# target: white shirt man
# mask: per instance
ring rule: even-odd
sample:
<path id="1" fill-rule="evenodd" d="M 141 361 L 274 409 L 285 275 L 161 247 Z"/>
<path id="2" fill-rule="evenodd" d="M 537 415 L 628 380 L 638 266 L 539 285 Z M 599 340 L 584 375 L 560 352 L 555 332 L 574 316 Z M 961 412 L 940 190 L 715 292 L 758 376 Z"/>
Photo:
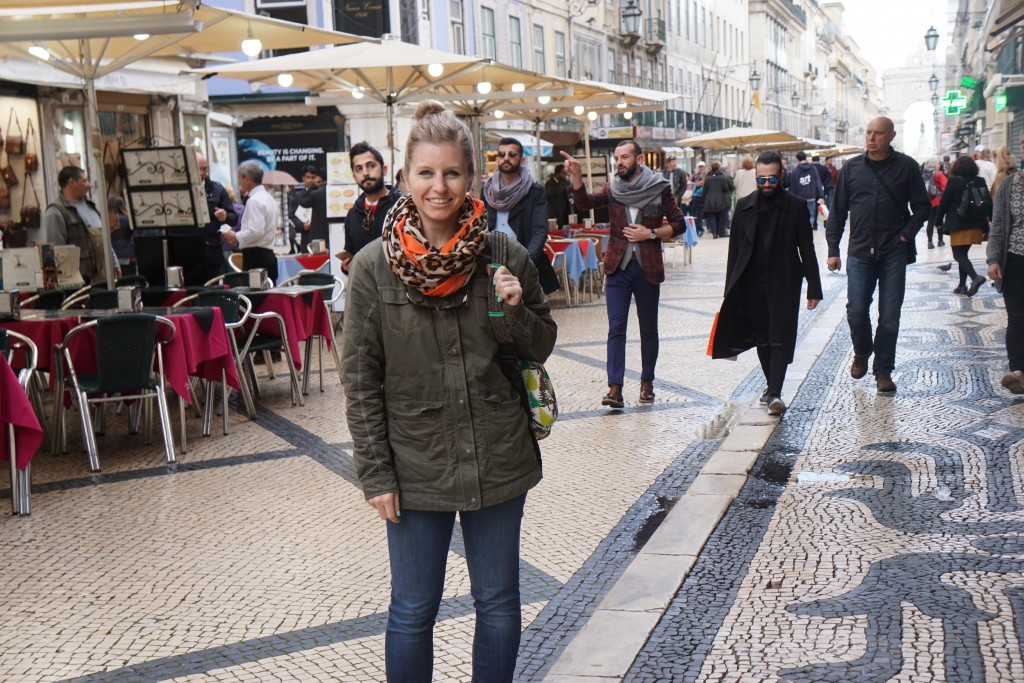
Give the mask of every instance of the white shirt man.
<path id="1" fill-rule="evenodd" d="M 238 246 L 242 249 L 257 247 L 268 249 L 272 249 L 278 228 L 281 224 L 280 208 L 277 202 L 262 184 L 252 188 L 249 192 L 242 218 L 240 229 L 236 234 Z"/>

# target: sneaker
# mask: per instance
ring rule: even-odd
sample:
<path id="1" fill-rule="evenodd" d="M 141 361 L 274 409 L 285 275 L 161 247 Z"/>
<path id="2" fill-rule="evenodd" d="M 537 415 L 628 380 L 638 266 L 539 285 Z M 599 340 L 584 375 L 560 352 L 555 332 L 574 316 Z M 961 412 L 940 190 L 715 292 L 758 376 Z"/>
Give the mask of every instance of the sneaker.
<path id="1" fill-rule="evenodd" d="M 974 296 L 987 279 L 986 277 L 981 275 L 976 275 L 973 279 L 969 288 L 966 289 L 966 295 L 970 297 Z"/>
<path id="2" fill-rule="evenodd" d="M 647 381 L 641 381 L 641 388 L 638 401 L 640 405 L 649 405 L 654 403 L 655 397 L 653 389 L 653 382 Z"/>
<path id="3" fill-rule="evenodd" d="M 1001 385 L 1013 394 L 1024 394 L 1024 372 L 1018 370 L 1005 373 L 1001 380 Z"/>
<path id="4" fill-rule="evenodd" d="M 967 287 L 963 285 L 960 285 L 955 288 L 952 291 L 954 294 L 967 295 L 968 291 Z"/>
<path id="5" fill-rule="evenodd" d="M 780 416 L 785 412 L 787 408 L 785 404 L 779 396 L 772 396 L 770 401 L 768 404 L 768 413 L 772 416 Z"/>
<path id="6" fill-rule="evenodd" d="M 940 238 L 937 243 L 939 247 L 943 246 L 947 245 L 946 244 L 944 240 Z"/>
<path id="7" fill-rule="evenodd" d="M 766 388 L 762 394 L 759 398 L 759 404 L 763 405 L 767 405 L 770 401 L 771 397 L 767 388 Z"/>
<path id="8" fill-rule="evenodd" d="M 617 409 L 624 408 L 624 402 L 621 385 L 617 384 L 610 384 L 608 393 L 602 398 L 602 405 Z"/>
<path id="9" fill-rule="evenodd" d="M 953 264 L 952 263 L 948 263 L 943 265 L 937 266 L 937 267 L 940 271 L 947 272 L 951 270 Z M 944 245 L 940 242 L 940 246 Z"/>
<path id="10" fill-rule="evenodd" d="M 932 241 L 928 241 L 927 246 L 928 249 L 934 249 L 935 247 L 934 243 Z"/>
<path id="11" fill-rule="evenodd" d="M 853 379 L 860 379 L 866 375 L 868 367 L 867 363 L 868 363 L 869 356 L 854 355 L 854 357 L 850 367 L 850 374 Z"/>
<path id="12" fill-rule="evenodd" d="M 876 386 L 878 394 L 887 394 L 896 392 L 897 388 L 890 375 L 885 373 L 876 374 Z"/>

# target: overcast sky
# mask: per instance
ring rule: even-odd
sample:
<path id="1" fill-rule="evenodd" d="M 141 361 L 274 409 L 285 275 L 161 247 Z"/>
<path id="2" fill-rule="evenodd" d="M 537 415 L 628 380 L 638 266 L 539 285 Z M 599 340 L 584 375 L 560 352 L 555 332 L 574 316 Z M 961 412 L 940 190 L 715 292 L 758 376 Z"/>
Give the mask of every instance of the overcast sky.
<path id="1" fill-rule="evenodd" d="M 945 54 L 945 35 L 948 30 L 947 0 L 844 0 L 846 31 L 858 43 L 865 57 L 876 69 L 880 77 L 885 70 L 905 66 L 908 57 L 924 45 L 924 35 L 933 24 L 940 33 L 940 40 L 935 55 L 939 57 Z"/>

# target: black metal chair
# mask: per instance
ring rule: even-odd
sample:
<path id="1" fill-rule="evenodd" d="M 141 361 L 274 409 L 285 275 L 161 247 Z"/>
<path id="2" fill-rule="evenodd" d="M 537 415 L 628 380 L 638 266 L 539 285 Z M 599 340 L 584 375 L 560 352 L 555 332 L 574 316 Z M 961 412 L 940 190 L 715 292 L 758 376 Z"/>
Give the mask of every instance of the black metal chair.
<path id="1" fill-rule="evenodd" d="M 247 288 L 250 286 L 249 271 L 242 271 L 238 272 L 231 272 L 220 275 L 207 281 L 204 286 L 209 287 L 219 285 L 225 285 L 231 288 Z M 267 275 L 261 282 L 261 289 L 266 289 L 273 286 L 273 283 Z"/>
<path id="2" fill-rule="evenodd" d="M 97 404 L 100 411 L 106 402 L 122 401 L 122 395 L 135 401 L 155 399 L 157 403 L 167 462 L 175 462 L 174 444 L 167 403 L 163 366 L 162 348 L 175 334 L 174 324 L 166 318 L 145 313 L 126 313 L 102 318 L 81 324 L 69 331 L 59 347 L 62 359 L 58 386 L 70 392 L 74 406 L 79 410 L 84 444 L 88 454 L 90 471 L 99 471 L 100 467 L 89 404 Z M 96 372 L 92 374 L 81 374 L 76 371 L 70 351 L 70 346 L 75 337 L 90 329 L 96 329 Z M 167 338 L 156 340 L 157 325 L 167 327 Z M 64 403 L 59 399 L 60 421 L 63 425 Z M 149 432 L 147 419 L 146 437 Z M 157 367 L 154 372 L 154 359 Z"/>
<path id="3" fill-rule="evenodd" d="M 20 353 L 24 355 L 23 367 L 18 374 L 19 383 L 32 403 L 36 416 L 43 416 L 38 390 L 38 377 L 35 373 L 38 362 L 38 349 L 31 339 L 19 333 L 0 328 L 0 352 L 10 362 L 15 354 Z M 31 511 L 31 464 L 27 465 L 24 470 L 17 470 L 15 447 L 15 435 L 13 425 L 8 425 L 7 437 L 11 487 L 12 513 L 18 515 L 29 515 Z M 46 434 L 45 423 L 42 431 Z"/>
<path id="4" fill-rule="evenodd" d="M 118 308 L 118 293 L 116 290 L 98 289 L 94 289 L 88 292 L 87 305 L 88 309 L 104 309 L 109 310 Z"/>
<path id="5" fill-rule="evenodd" d="M 60 309 L 66 298 L 67 294 L 64 290 L 56 289 L 40 291 L 36 294 L 26 298 L 21 303 L 22 307 L 27 308 L 32 308 L 38 310 L 56 310 Z"/>

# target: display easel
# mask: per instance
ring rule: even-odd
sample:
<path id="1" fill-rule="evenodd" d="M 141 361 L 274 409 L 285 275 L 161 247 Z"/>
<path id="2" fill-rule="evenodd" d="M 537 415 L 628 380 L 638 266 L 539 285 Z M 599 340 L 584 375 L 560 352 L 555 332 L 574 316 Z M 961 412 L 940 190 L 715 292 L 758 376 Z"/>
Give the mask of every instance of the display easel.
<path id="1" fill-rule="evenodd" d="M 140 274 L 145 274 L 151 284 L 165 284 L 166 267 L 175 265 L 185 268 L 187 284 L 201 284 L 198 279 L 204 279 L 205 266 L 199 276 L 188 277 L 190 271 L 199 272 L 196 266 L 204 263 L 202 230 L 211 220 L 194 148 L 183 146 L 124 148 L 120 153 L 126 185 L 126 195 L 133 225 L 136 231 L 145 231 L 146 235 L 137 233 L 136 248 Z M 139 240 L 159 239 L 158 262 L 151 249 L 139 248 Z M 172 240 L 179 246 L 195 248 L 171 248 Z"/>

